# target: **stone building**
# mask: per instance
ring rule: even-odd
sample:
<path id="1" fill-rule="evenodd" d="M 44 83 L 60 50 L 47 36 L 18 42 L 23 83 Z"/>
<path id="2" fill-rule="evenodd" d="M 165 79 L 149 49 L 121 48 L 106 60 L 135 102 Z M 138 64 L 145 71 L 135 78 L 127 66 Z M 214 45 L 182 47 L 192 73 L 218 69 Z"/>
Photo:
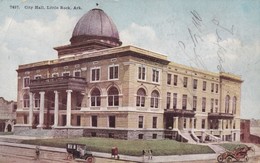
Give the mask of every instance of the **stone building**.
<path id="1" fill-rule="evenodd" d="M 18 101 L 16 134 L 38 134 L 56 137 L 65 136 L 79 136 L 108 137 L 124 139 L 160 139 L 167 138 L 188 141 L 224 140 L 239 141 L 240 135 L 240 123 L 241 77 L 223 72 L 215 73 L 182 65 L 169 61 L 165 55 L 132 46 L 122 46 L 116 26 L 103 10 L 95 8 L 86 13 L 78 22 L 73 31 L 70 44 L 54 48 L 58 53 L 58 59 L 22 65 L 18 67 Z"/>
<path id="2" fill-rule="evenodd" d="M 0 132 L 13 132 L 14 125 L 16 117 L 16 113 L 15 113 L 17 106 L 16 102 L 12 101 L 8 101 L 6 100 L 2 97 L 0 97 Z"/>

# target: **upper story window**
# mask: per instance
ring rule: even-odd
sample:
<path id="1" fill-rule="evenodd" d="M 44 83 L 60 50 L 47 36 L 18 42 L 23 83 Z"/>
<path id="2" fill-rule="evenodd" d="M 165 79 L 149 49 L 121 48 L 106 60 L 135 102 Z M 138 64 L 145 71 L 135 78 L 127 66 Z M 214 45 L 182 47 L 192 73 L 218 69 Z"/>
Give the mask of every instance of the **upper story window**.
<path id="1" fill-rule="evenodd" d="M 166 107 L 168 109 L 170 109 L 171 95 L 171 93 L 169 92 L 167 92 L 167 96 Z"/>
<path id="2" fill-rule="evenodd" d="M 56 78 L 60 76 L 59 75 L 58 73 L 53 73 L 52 76 L 52 78 Z"/>
<path id="3" fill-rule="evenodd" d="M 211 98 L 211 108 L 210 112 L 213 113 L 214 111 L 214 100 L 215 99 Z"/>
<path id="4" fill-rule="evenodd" d="M 101 104 L 101 96 L 99 95 L 101 95 L 99 90 L 100 89 L 94 88 L 91 93 L 91 106 L 100 106 Z"/>
<path id="5" fill-rule="evenodd" d="M 214 83 L 211 83 L 211 92 L 214 92 Z"/>
<path id="6" fill-rule="evenodd" d="M 218 93 L 218 84 L 216 84 L 216 93 Z"/>
<path id="7" fill-rule="evenodd" d="M 30 99 L 28 94 L 24 94 L 23 97 L 23 107 L 25 108 L 29 108 L 30 104 Z"/>
<path id="8" fill-rule="evenodd" d="M 183 95 L 182 102 L 182 109 L 185 110 L 187 109 L 187 95 Z"/>
<path id="9" fill-rule="evenodd" d="M 154 82 L 158 83 L 159 81 L 159 70 L 155 69 L 153 69 L 152 72 L 152 82 Z"/>
<path id="10" fill-rule="evenodd" d="M 23 80 L 23 87 L 25 88 L 29 87 L 30 81 L 30 77 L 24 77 Z"/>
<path id="11" fill-rule="evenodd" d="M 198 80 L 197 79 L 193 79 L 193 89 L 197 89 Z"/>
<path id="12" fill-rule="evenodd" d="M 146 80 L 146 67 L 142 65 L 138 67 L 138 79 L 141 80 Z"/>
<path id="13" fill-rule="evenodd" d="M 153 128 L 157 128 L 157 117 L 153 117 L 153 125 L 152 123 Z"/>
<path id="14" fill-rule="evenodd" d="M 218 110 L 218 99 L 215 99 L 215 111 L 217 114 Z"/>
<path id="15" fill-rule="evenodd" d="M 42 78 L 41 75 L 36 75 L 33 77 L 37 80 Z"/>
<path id="16" fill-rule="evenodd" d="M 158 108 L 159 106 L 159 95 L 158 91 L 154 90 L 151 95 L 151 102 L 150 100 L 151 104 L 150 106 L 153 108 Z"/>
<path id="17" fill-rule="evenodd" d="M 113 66 L 109 66 L 109 79 L 118 79 L 119 77 L 119 66 L 117 65 L 111 65 Z"/>
<path id="18" fill-rule="evenodd" d="M 34 106 L 35 108 L 39 108 L 40 106 L 40 97 L 39 93 L 36 93 L 34 96 Z"/>
<path id="19" fill-rule="evenodd" d="M 70 72 L 63 72 L 62 75 L 63 77 L 67 77 L 70 76 Z"/>
<path id="20" fill-rule="evenodd" d="M 143 116 L 139 116 L 138 123 L 138 128 L 143 128 L 143 121 L 144 117 Z"/>
<path id="21" fill-rule="evenodd" d="M 203 97 L 202 100 L 202 112 L 205 112 L 206 110 L 206 97 Z"/>
<path id="22" fill-rule="evenodd" d="M 230 100 L 230 96 L 228 94 L 225 98 L 225 113 L 229 113 Z"/>
<path id="23" fill-rule="evenodd" d="M 92 68 L 91 71 L 91 81 L 99 81 L 100 79 L 100 68 Z"/>
<path id="24" fill-rule="evenodd" d="M 206 91 L 206 85 L 207 85 L 206 81 L 203 81 L 203 91 Z"/>
<path id="25" fill-rule="evenodd" d="M 119 93 L 117 88 L 115 87 L 111 87 L 108 91 L 108 106 L 119 106 Z"/>
<path id="26" fill-rule="evenodd" d="M 236 114 L 237 103 L 237 99 L 236 96 L 234 96 L 232 102 L 233 102 L 232 107 L 232 113 L 235 114 Z"/>
<path id="27" fill-rule="evenodd" d="M 141 89 L 138 89 L 137 93 L 136 102 L 136 106 L 141 107 L 145 107 L 145 103 L 146 93 L 144 89 L 143 88 L 139 88 Z"/>
<path id="28" fill-rule="evenodd" d="M 188 77 L 184 77 L 183 80 L 183 87 L 185 87 L 186 88 L 188 84 Z"/>
<path id="29" fill-rule="evenodd" d="M 81 77 L 81 71 L 80 70 L 76 70 L 75 72 L 74 70 L 74 77 Z"/>
<path id="30" fill-rule="evenodd" d="M 178 80 L 178 75 L 174 75 L 174 82 L 173 80 L 174 84 L 173 82 L 174 86 L 177 86 Z"/>
<path id="31" fill-rule="evenodd" d="M 172 74 L 167 74 L 167 84 L 170 85 L 171 85 L 171 79 L 172 81 L 171 77 L 172 79 Z"/>
<path id="32" fill-rule="evenodd" d="M 173 93 L 173 109 L 176 109 L 177 107 L 177 93 Z"/>
<path id="33" fill-rule="evenodd" d="M 197 96 L 193 96 L 193 111 L 196 111 L 197 109 Z"/>

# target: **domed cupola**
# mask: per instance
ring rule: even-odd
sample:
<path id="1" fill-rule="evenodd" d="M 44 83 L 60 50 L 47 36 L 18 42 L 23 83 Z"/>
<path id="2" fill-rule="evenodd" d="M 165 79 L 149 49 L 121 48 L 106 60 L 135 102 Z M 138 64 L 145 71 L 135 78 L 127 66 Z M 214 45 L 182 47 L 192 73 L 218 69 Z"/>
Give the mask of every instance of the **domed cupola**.
<path id="1" fill-rule="evenodd" d="M 94 8 L 86 13 L 87 14 L 83 15 L 77 23 L 73 31 L 72 37 L 70 40 L 72 45 L 75 44 L 79 44 L 84 42 L 93 40 L 102 42 L 108 44 L 110 44 L 112 48 L 113 47 L 119 46 L 123 43 L 119 40 L 119 35 L 116 26 L 110 17 L 102 10 L 98 8 Z"/>

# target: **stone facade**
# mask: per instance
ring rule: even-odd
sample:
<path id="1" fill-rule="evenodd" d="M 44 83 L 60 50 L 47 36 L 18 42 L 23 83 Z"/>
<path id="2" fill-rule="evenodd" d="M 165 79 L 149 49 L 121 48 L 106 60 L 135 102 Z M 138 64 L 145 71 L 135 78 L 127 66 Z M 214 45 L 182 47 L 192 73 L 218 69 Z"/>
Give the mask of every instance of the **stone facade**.
<path id="1" fill-rule="evenodd" d="M 17 106 L 16 102 L 12 101 L 7 101 L 2 97 L 0 97 L 0 132 L 13 132 L 13 127 L 15 122 L 16 116 L 15 112 L 17 107 Z"/>
<path id="2" fill-rule="evenodd" d="M 18 69 L 18 92 L 17 127 L 28 126 L 32 128 L 57 130 L 61 128 L 82 129 L 81 131 L 71 135 L 76 135 L 106 137 L 111 137 L 123 139 L 161 139 L 166 137 L 164 133 L 173 130 L 179 134 L 175 136 L 186 140 L 193 139 L 205 141 L 211 138 L 222 140 L 239 141 L 240 135 L 240 123 L 241 77 L 223 72 L 215 73 L 175 63 L 168 60 L 167 56 L 132 46 L 126 46 L 120 47 L 119 45 L 93 50 L 94 46 L 82 42 L 78 48 L 76 44 L 57 47 L 59 53 L 65 53 L 57 59 L 22 65 Z M 99 48 L 103 40 L 98 41 Z"/>

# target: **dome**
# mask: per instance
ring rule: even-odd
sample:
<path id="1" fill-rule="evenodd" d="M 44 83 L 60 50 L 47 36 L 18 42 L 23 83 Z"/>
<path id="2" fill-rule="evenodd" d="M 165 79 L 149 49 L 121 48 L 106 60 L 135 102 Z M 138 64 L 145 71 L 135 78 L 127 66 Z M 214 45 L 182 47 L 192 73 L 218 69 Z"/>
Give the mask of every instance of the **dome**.
<path id="1" fill-rule="evenodd" d="M 123 43 L 119 40 L 119 36 L 118 31 L 115 25 L 112 20 L 103 10 L 96 8 L 89 11 L 84 15 L 83 15 L 77 23 L 73 31 L 72 38 L 70 39 L 71 43 L 71 44 L 75 44 L 91 40 L 98 40 L 112 44 L 116 46 L 119 46 Z"/>

